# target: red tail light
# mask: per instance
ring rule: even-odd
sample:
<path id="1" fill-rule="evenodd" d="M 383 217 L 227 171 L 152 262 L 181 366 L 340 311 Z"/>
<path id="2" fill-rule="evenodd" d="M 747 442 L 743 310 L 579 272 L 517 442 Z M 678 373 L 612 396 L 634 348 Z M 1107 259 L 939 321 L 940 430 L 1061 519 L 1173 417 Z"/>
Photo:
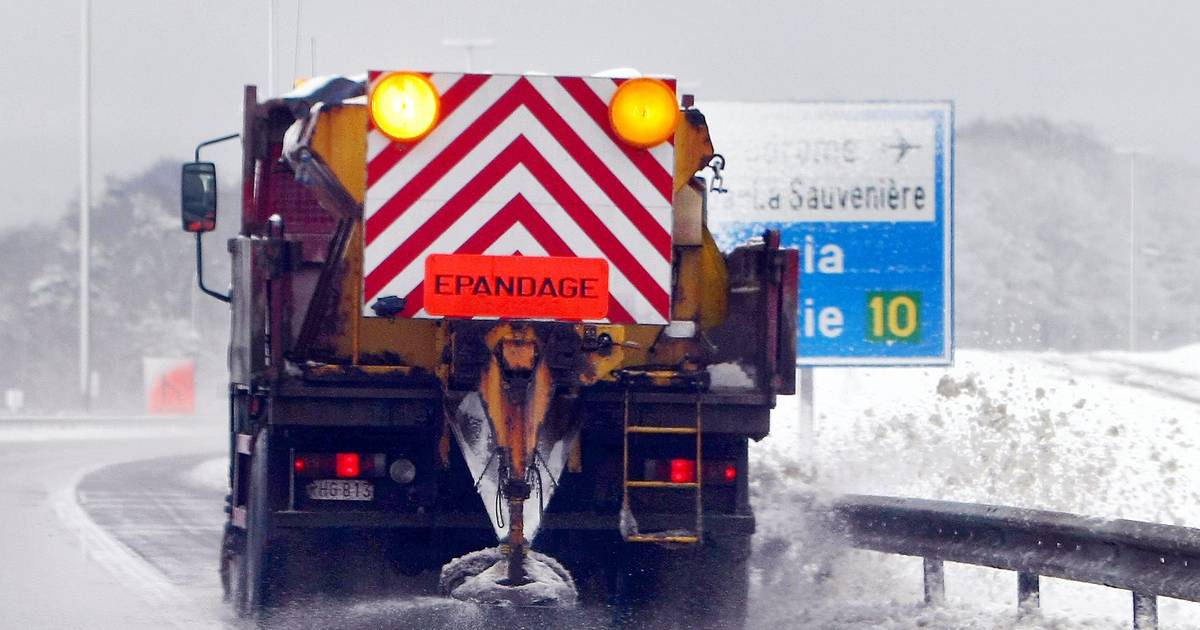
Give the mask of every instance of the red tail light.
<path id="1" fill-rule="evenodd" d="M 675 483 L 696 483 L 698 475 L 704 485 L 732 486 L 736 483 L 739 475 L 735 460 L 704 460 L 702 469 L 698 470 L 694 460 L 685 458 L 674 458 L 672 459 L 644 459 L 643 479 L 649 481 L 669 481 Z"/>
<path id="2" fill-rule="evenodd" d="M 360 459 L 358 453 L 337 453 L 335 458 L 336 464 L 335 472 L 337 477 L 351 478 L 359 476 L 361 471 L 360 466 Z"/>
<path id="3" fill-rule="evenodd" d="M 302 452 L 295 453 L 292 460 L 293 474 L 299 477 L 310 478 L 327 478 L 335 476 L 341 478 L 375 478 L 384 477 L 388 474 L 387 457 L 385 453 L 356 453 L 352 452 L 332 453 L 322 453 Z"/>
<path id="4" fill-rule="evenodd" d="M 670 471 L 669 478 L 672 483 L 691 483 L 696 481 L 696 470 L 695 461 L 690 459 L 670 459 Z"/>

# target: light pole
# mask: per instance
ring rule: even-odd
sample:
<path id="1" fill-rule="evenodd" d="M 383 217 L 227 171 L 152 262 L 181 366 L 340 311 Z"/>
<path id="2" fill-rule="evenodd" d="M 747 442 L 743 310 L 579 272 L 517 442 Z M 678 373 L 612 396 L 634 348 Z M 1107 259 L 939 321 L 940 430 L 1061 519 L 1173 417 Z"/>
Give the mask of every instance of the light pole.
<path id="1" fill-rule="evenodd" d="M 303 5 L 303 0 L 297 0 L 295 32 L 293 52 L 292 80 L 294 84 L 299 76 L 298 64 L 301 36 L 300 38 L 303 15 L 302 9 Z M 311 72 L 309 78 L 312 78 Z"/>
<path id="2" fill-rule="evenodd" d="M 267 71 L 266 96 L 269 98 L 274 96 L 275 68 L 275 16 L 276 0 L 268 0 L 267 51 Z"/>
<path id="3" fill-rule="evenodd" d="M 441 43 L 445 46 L 463 48 L 466 54 L 466 70 L 468 73 L 473 71 L 473 54 L 476 49 L 491 47 L 496 43 L 493 39 L 480 38 L 482 39 L 443 39 Z"/>
<path id="4" fill-rule="evenodd" d="M 1137 350 L 1137 312 L 1136 289 L 1136 233 L 1135 160 L 1137 155 L 1147 153 L 1145 148 L 1115 148 L 1114 152 L 1120 155 L 1127 155 L 1129 159 L 1129 171 L 1128 182 L 1129 192 L 1128 215 L 1129 232 L 1128 255 L 1128 349 L 1131 353 Z"/>
<path id="5" fill-rule="evenodd" d="M 79 231 L 79 382 L 84 410 L 91 410 L 90 347 L 90 169 L 90 0 L 81 0 L 81 46 L 80 50 L 81 70 L 80 96 L 81 100 L 80 129 L 80 174 Z"/>

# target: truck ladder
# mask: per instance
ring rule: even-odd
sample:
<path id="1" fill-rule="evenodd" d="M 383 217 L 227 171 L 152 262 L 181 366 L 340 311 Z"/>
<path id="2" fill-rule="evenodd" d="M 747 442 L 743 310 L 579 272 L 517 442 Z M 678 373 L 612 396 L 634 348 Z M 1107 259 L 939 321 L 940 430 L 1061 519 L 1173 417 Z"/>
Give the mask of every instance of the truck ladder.
<path id="1" fill-rule="evenodd" d="M 670 530 L 662 532 L 643 533 L 637 530 L 636 518 L 631 518 L 632 527 L 622 529 L 625 541 L 634 543 L 695 544 L 701 541 L 703 532 L 702 451 L 702 393 L 697 391 L 693 423 L 689 426 L 656 426 L 640 424 L 631 424 L 631 389 L 627 386 L 624 393 L 624 447 L 623 512 L 632 517 L 630 492 L 644 489 L 657 490 L 671 490 L 694 493 L 695 503 L 695 525 L 688 531 Z M 630 450 L 630 436 L 635 434 L 651 436 L 674 435 L 693 435 L 695 439 L 695 475 L 693 482 L 650 481 L 631 479 L 629 470 Z"/>

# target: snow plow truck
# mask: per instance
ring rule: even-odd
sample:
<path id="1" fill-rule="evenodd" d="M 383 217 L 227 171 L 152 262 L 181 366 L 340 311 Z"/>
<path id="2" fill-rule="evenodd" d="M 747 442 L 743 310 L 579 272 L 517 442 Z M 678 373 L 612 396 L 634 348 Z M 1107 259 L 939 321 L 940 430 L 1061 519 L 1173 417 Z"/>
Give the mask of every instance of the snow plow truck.
<path id="1" fill-rule="evenodd" d="M 706 225 L 706 197 L 722 173 L 703 115 L 670 79 L 372 71 L 363 76 L 315 78 L 285 96 L 259 101 L 254 86 L 245 89 L 240 230 L 228 243 L 232 273 L 228 296 L 200 287 L 230 303 L 230 490 L 220 569 L 227 596 L 243 612 L 259 611 L 328 591 L 391 592 L 395 579 L 455 597 L 532 605 L 599 602 L 698 614 L 702 624 L 737 625 L 745 613 L 753 516 L 748 492 L 748 441 L 765 437 L 776 396 L 794 392 L 798 253 L 780 247 L 776 232 L 721 252 Z M 182 167 L 183 228 L 199 237 L 216 226 L 216 170 L 198 159 Z M 547 568 L 562 589 L 544 588 Z"/>

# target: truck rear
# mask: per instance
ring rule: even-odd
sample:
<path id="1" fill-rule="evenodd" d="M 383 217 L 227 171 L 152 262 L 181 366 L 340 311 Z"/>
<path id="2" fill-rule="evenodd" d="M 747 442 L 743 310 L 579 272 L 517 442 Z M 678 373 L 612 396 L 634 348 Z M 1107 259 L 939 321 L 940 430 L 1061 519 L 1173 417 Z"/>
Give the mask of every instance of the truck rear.
<path id="1" fill-rule="evenodd" d="M 241 228 L 227 246 L 232 257 L 230 374 L 230 492 L 221 570 L 227 593 L 243 611 L 268 607 L 355 582 L 378 590 L 401 574 L 450 594 L 474 577 L 452 559 L 490 548 L 502 584 L 517 588 L 534 581 L 530 555 L 560 566 L 585 603 L 685 604 L 708 621 L 744 616 L 753 515 L 748 494 L 748 441 L 766 436 L 776 395 L 793 393 L 798 256 L 771 233 L 726 253 L 719 251 L 706 225 L 704 171 L 715 158 L 704 116 L 668 80 L 373 71 L 362 77 L 317 79 L 282 97 L 259 102 L 253 86 L 245 91 Z M 184 166 L 184 228 L 199 234 L 215 226 L 215 171 L 195 163 Z"/>

